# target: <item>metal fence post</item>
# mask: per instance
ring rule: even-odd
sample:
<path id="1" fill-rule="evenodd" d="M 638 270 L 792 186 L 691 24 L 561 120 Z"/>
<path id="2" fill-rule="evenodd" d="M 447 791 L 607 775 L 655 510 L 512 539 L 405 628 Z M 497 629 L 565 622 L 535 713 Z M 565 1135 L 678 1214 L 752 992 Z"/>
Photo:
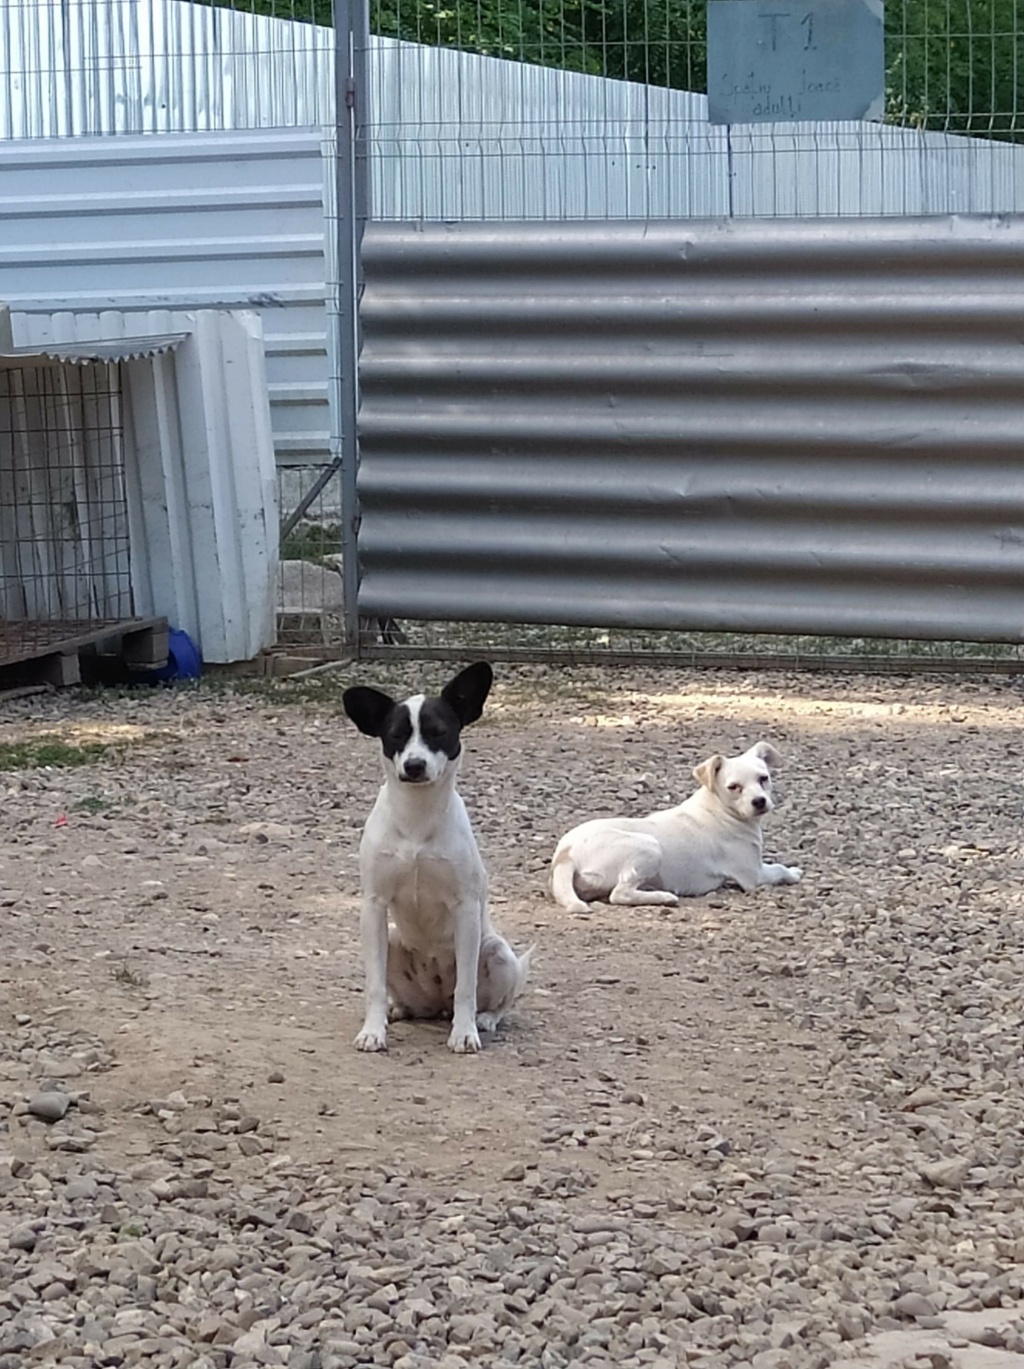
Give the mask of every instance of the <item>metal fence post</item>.
<path id="1" fill-rule="evenodd" d="M 341 537 L 344 643 L 358 655 L 360 638 L 358 604 L 358 418 L 359 302 L 362 288 L 361 241 L 369 208 L 364 106 L 369 22 L 366 0 L 334 0 L 335 62 L 334 216 L 328 248 L 333 269 L 331 318 L 332 394 L 337 432 L 332 433 L 333 456 L 340 462 Z"/>

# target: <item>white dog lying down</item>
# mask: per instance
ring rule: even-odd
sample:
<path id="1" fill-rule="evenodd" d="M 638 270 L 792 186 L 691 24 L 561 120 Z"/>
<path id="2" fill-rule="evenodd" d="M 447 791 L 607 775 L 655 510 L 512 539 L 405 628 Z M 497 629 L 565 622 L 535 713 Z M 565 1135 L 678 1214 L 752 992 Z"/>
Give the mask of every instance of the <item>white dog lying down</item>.
<path id="1" fill-rule="evenodd" d="M 363 733 L 381 739 L 384 782 L 365 826 L 360 848 L 362 895 L 361 927 L 366 975 L 365 1022 L 354 1044 L 362 1051 L 386 1051 L 388 1018 L 452 1016 L 448 1047 L 459 1054 L 480 1051 L 478 1028 L 492 1032 L 525 986 L 532 948 L 520 957 L 491 926 L 487 907 L 487 876 L 463 801 L 455 786 L 461 760 L 461 730 L 479 718 L 492 682 L 491 666 L 482 662 L 465 668 L 434 698 L 420 694 L 399 702 L 372 688 L 354 687 L 344 691 L 344 709 Z"/>
<path id="2" fill-rule="evenodd" d="M 593 819 L 574 828 L 560 840 L 552 859 L 551 888 L 555 900 L 568 911 L 586 912 L 588 901 L 606 899 L 613 904 L 632 906 L 677 904 L 679 897 L 703 895 L 731 881 L 747 892 L 763 884 L 789 884 L 801 880 L 801 869 L 762 861 L 761 819 L 772 810 L 770 769 L 778 765 L 780 756 L 768 742 L 760 741 L 739 757 L 712 756 L 693 770 L 701 787 L 680 805 L 639 818 Z"/>

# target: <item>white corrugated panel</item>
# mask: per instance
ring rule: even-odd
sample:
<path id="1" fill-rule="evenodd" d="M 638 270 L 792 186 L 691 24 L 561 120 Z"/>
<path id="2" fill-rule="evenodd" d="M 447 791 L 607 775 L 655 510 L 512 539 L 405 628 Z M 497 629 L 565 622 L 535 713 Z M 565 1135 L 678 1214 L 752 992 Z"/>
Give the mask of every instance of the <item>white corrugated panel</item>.
<path id="1" fill-rule="evenodd" d="M 275 470 L 259 316 L 251 312 L 204 311 L 176 316 L 179 326 L 188 326 L 188 336 L 174 351 L 126 363 L 126 476 L 136 612 L 162 615 L 195 638 L 209 663 L 249 659 L 275 642 L 274 594 L 278 541 Z M 149 316 L 155 333 L 167 329 L 166 315 Z"/>
<path id="2" fill-rule="evenodd" d="M 306 464 L 328 461 L 330 433 L 325 301 L 323 166 L 320 134 L 312 129 L 201 135 L 0 143 L 0 299 L 12 305 L 15 342 L 19 346 L 108 337 L 113 327 L 129 337 L 141 331 L 137 313 L 162 310 L 174 331 L 176 312 L 206 308 L 257 309 L 263 319 L 275 447 L 280 463 Z"/>
<path id="3" fill-rule="evenodd" d="M 54 341 L 34 349 L 21 349 L 15 352 L 0 356 L 0 366 L 14 364 L 27 364 L 34 355 L 45 361 L 52 360 L 82 364 L 100 361 L 115 363 L 147 358 L 175 349 L 186 338 L 184 333 L 171 333 L 161 336 L 115 339 L 88 342 Z"/>
<path id="4" fill-rule="evenodd" d="M 5 87 L 0 98 L 0 137 L 22 138 L 287 127 L 326 123 L 332 119 L 332 30 L 235 11 L 225 7 L 168 0 L 4 0 L 0 7 L 0 46 L 5 62 Z"/>

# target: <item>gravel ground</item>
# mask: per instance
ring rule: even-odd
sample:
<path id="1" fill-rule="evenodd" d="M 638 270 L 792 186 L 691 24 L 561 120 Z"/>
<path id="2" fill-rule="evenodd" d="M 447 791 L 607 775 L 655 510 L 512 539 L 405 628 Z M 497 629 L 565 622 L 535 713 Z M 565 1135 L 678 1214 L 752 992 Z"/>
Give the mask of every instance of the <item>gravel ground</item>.
<path id="1" fill-rule="evenodd" d="M 751 1365 L 758 1369 L 895 1364 L 951 1369 L 1024 1363 L 1024 1128 L 1019 685 L 1005 681 L 503 668 L 483 721 L 469 732 L 462 784 L 492 876 L 495 921 L 517 946 L 538 940 L 533 989 L 480 1057 L 451 1057 L 440 1024 L 395 1024 L 388 1057 L 362 1056 L 351 1047 L 360 1019 L 356 847 L 378 778 L 378 753 L 342 716 L 340 690 L 357 678 L 402 689 L 445 674 L 375 667 L 307 683 L 124 696 L 70 693 L 9 703 L 0 717 L 0 747 L 53 735 L 85 749 L 76 768 L 0 768 L 0 913 L 0 1369 L 37 1364 L 215 1369 L 497 1365 Z M 800 886 L 687 900 L 682 908 L 564 914 L 545 896 L 546 865 L 557 836 L 584 816 L 643 812 L 691 792 L 690 768 L 712 751 L 737 752 L 764 736 L 783 752 L 779 807 L 767 824 L 766 851 L 806 870 Z"/>

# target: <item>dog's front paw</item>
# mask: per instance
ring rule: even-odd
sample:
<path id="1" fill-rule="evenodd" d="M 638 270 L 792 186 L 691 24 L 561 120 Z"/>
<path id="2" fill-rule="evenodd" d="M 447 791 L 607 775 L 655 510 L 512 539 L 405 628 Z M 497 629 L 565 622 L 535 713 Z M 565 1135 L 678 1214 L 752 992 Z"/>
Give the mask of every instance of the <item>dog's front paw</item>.
<path id="1" fill-rule="evenodd" d="M 801 867 L 785 867 L 786 873 L 785 883 L 794 884 L 802 880 L 803 872 Z"/>
<path id="2" fill-rule="evenodd" d="M 472 1023 L 467 1027 L 453 1025 L 448 1041 L 448 1048 L 455 1053 L 476 1053 L 480 1051 L 481 1044 L 476 1025 Z"/>
<path id="3" fill-rule="evenodd" d="M 365 1052 L 387 1052 L 387 1040 L 386 1029 L 377 1029 L 364 1026 L 355 1039 L 354 1043 L 357 1050 Z"/>

